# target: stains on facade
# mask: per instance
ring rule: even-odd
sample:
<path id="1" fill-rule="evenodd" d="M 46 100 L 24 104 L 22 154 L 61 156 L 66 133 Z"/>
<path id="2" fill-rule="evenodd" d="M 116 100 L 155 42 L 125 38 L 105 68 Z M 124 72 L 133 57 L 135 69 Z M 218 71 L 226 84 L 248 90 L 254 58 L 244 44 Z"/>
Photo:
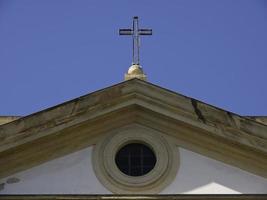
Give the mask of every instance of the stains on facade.
<path id="1" fill-rule="evenodd" d="M 195 112 L 198 117 L 198 119 L 202 121 L 204 123 L 206 123 L 206 121 L 203 115 L 202 114 L 201 110 L 199 109 L 197 104 L 197 100 L 193 99 L 191 99 L 191 102 Z"/>
<path id="2" fill-rule="evenodd" d="M 10 184 L 17 183 L 21 180 L 20 179 L 16 177 L 10 177 L 12 178 L 8 178 L 6 182 L 6 183 Z"/>

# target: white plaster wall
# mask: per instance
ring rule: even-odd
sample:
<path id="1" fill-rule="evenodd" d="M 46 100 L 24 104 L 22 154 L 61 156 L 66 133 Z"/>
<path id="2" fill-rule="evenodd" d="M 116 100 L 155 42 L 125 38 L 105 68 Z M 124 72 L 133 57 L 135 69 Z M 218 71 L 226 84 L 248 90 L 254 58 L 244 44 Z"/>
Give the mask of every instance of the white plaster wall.
<path id="1" fill-rule="evenodd" d="M 41 165 L 19 173 L 15 174 L 5 179 L 0 180 L 0 184 L 6 182 L 4 189 L 0 191 L 0 194 L 95 194 L 104 193 L 106 194 L 111 193 L 103 187 L 96 177 L 94 173 L 93 167 L 91 162 L 92 152 L 92 147 L 90 147 L 77 152 L 76 152 L 60 158 L 50 161 Z M 16 177 L 20 179 L 19 183 L 7 184 L 6 181 L 11 177 Z"/>
<path id="2" fill-rule="evenodd" d="M 180 152 L 180 167 L 174 182 L 161 192 L 171 194 L 175 193 L 194 194 L 259 194 L 263 194 L 267 193 L 267 179 L 263 178 L 247 172 L 235 167 L 230 166 L 218 161 L 209 158 L 185 149 L 179 148 Z"/>
<path id="3" fill-rule="evenodd" d="M 108 190 L 103 187 L 96 177 L 94 173 L 91 161 L 92 151 L 92 147 L 90 147 L 74 153 L 51 161 L 30 169 L 0 180 L 0 194 L 111 194 Z M 184 149 L 180 149 L 180 167 L 177 175 L 173 183 L 163 190 L 161 194 L 177 194 L 181 193 L 192 194 L 209 194 L 213 193 L 222 194 L 247 193 L 267 193 L 267 179 L 251 174 L 234 167 L 222 163 Z M 20 178 L 20 181 L 16 183 L 8 184 L 7 180 L 12 177 Z"/>

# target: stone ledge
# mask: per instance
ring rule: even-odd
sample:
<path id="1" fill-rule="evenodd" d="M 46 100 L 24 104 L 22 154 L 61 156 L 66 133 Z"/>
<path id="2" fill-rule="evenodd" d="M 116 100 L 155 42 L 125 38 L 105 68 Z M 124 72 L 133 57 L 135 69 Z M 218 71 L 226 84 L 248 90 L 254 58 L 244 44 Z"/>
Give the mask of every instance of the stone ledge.
<path id="1" fill-rule="evenodd" d="M 266 200 L 267 198 L 267 194 L 252 194 L 230 195 L 223 195 L 213 194 L 211 195 L 0 195 L 0 199 L 3 200 L 59 200 L 57 199 L 64 200 Z"/>

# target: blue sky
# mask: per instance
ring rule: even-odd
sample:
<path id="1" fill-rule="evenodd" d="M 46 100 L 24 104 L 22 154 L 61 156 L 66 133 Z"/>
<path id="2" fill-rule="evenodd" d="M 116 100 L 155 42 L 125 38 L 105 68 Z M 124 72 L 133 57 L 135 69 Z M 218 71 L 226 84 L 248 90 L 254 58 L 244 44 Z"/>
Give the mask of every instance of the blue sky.
<path id="1" fill-rule="evenodd" d="M 138 0 L 133 1 L 125 0 L 0 0 L 0 115 L 27 115 L 123 81 L 124 74 L 131 64 L 132 46 L 132 41 L 130 37 L 118 36 L 118 29 L 131 27 L 133 16 L 139 16 L 141 28 L 153 28 L 153 36 L 141 38 L 141 64 L 148 76 L 149 82 L 232 112 L 242 115 L 267 115 L 267 1 L 261 0 Z"/>

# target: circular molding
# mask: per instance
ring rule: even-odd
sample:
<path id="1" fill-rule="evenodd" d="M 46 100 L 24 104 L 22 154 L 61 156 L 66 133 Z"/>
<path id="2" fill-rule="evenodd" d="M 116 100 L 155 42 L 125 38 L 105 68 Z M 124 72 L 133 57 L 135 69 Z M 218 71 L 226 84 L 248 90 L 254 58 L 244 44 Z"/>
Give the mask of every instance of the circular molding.
<path id="1" fill-rule="evenodd" d="M 152 129 L 137 125 L 132 125 L 108 134 L 97 143 L 93 151 L 93 165 L 96 175 L 99 180 L 106 188 L 114 193 L 125 194 L 151 194 L 159 192 L 172 182 L 177 173 L 179 160 L 178 149 L 166 136 Z M 124 146 L 131 143 L 140 143 L 146 145 L 152 149 L 155 154 L 157 160 L 153 169 L 145 175 L 139 176 L 129 176 L 120 171 L 115 162 L 116 153 Z"/>

